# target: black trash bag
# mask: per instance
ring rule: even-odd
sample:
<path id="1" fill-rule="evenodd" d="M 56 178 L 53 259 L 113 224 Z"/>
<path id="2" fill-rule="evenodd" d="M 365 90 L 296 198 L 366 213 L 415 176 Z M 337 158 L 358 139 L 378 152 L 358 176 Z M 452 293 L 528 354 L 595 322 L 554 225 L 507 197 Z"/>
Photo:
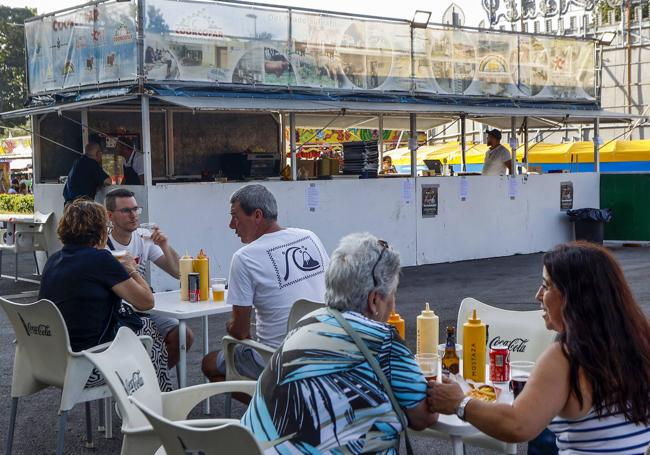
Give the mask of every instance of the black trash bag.
<path id="1" fill-rule="evenodd" d="M 571 210 L 567 211 L 567 214 L 570 218 L 571 222 L 582 220 L 598 221 L 607 222 L 611 221 L 612 217 L 612 209 L 606 209 L 583 208 L 581 209 Z"/>

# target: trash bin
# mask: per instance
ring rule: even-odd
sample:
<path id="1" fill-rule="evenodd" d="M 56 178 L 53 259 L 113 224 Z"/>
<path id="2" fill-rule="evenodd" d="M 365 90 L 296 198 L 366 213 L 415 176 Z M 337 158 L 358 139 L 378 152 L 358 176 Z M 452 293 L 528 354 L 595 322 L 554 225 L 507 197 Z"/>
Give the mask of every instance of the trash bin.
<path id="1" fill-rule="evenodd" d="M 583 208 L 582 209 L 570 210 L 566 213 L 570 217 L 570 221 L 574 223 L 575 239 L 588 241 L 602 245 L 604 238 L 604 223 L 612 220 L 612 209 Z"/>

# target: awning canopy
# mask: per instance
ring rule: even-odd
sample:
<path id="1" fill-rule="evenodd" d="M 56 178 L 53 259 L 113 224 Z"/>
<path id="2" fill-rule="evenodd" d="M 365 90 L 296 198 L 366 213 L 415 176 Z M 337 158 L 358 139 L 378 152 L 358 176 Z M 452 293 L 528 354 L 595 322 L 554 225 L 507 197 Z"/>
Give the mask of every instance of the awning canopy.
<path id="1" fill-rule="evenodd" d="M 32 166 L 32 160 L 31 158 L 29 159 L 15 159 L 10 162 L 10 169 L 13 170 L 24 169 L 31 168 Z"/>
<path id="2" fill-rule="evenodd" d="M 136 94 L 127 96 L 122 96 L 106 98 L 100 98 L 68 103 L 56 103 L 15 110 L 0 114 L 0 119 L 8 119 L 15 118 L 61 111 L 66 111 L 80 109 L 110 103 L 119 103 L 137 98 Z"/>

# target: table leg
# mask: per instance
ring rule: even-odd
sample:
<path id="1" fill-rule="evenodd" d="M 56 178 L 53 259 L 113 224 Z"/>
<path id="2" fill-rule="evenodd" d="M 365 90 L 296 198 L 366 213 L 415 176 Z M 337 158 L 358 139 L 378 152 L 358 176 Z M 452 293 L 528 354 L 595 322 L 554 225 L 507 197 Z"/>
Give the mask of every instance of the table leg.
<path id="1" fill-rule="evenodd" d="M 178 370 L 180 378 L 179 379 L 179 383 L 181 388 L 186 387 L 186 348 L 187 350 L 186 341 L 186 321 L 183 319 L 179 319 L 179 359 Z"/>
<path id="2" fill-rule="evenodd" d="M 208 316 L 203 316 L 203 351 L 204 357 L 208 354 L 209 350 L 209 337 L 208 320 Z M 203 410 L 205 415 L 210 415 L 210 400 L 208 397 L 204 402 Z M 205 382 L 209 384 L 209 379 L 205 377 Z"/>
<path id="3" fill-rule="evenodd" d="M 457 436 L 451 436 L 451 438 L 453 449 L 453 455 L 464 455 L 464 447 L 463 442 L 461 437 Z"/>

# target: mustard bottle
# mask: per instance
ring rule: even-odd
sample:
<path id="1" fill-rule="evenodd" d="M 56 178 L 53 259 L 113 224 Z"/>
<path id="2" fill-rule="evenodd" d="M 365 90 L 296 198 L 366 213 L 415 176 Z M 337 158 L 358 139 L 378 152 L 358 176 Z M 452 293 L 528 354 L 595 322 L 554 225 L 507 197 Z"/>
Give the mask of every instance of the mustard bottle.
<path id="1" fill-rule="evenodd" d="M 478 319 L 476 309 L 474 309 L 472 315 L 463 326 L 463 375 L 465 379 L 471 380 L 477 383 L 485 383 L 486 353 L 486 325 Z"/>
<path id="2" fill-rule="evenodd" d="M 199 273 L 199 300 L 204 301 L 209 300 L 209 261 L 203 250 L 201 249 L 198 255 L 193 261 L 193 273 Z"/>
<path id="3" fill-rule="evenodd" d="M 425 308 L 417 318 L 417 338 L 416 343 L 417 349 L 417 353 L 422 354 L 428 353 L 433 354 L 437 354 L 437 349 L 439 338 L 439 319 L 435 312 L 431 310 L 428 302 L 427 301 Z"/>
<path id="4" fill-rule="evenodd" d="M 398 333 L 403 340 L 405 340 L 405 323 L 398 313 L 392 311 L 387 321 L 391 325 L 395 327 Z"/>
<path id="5" fill-rule="evenodd" d="M 188 274 L 193 272 L 193 258 L 186 253 L 179 260 L 179 273 L 180 277 L 181 299 L 183 301 L 188 301 L 189 299 Z"/>

